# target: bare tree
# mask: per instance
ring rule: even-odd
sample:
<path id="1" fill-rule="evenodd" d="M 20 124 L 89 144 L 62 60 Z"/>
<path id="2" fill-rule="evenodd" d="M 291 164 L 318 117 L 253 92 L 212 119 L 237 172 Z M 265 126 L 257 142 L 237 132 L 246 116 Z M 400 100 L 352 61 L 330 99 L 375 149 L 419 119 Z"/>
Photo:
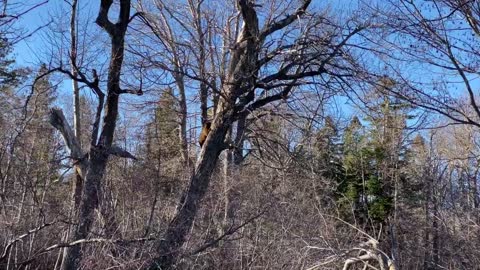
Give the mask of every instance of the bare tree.
<path id="1" fill-rule="evenodd" d="M 280 17 L 273 15 L 267 19 L 264 26 L 260 28 L 257 10 L 258 6 L 252 1 L 240 0 L 236 2 L 242 19 L 242 26 L 231 49 L 228 67 L 225 72 L 225 82 L 219 91 L 220 97 L 210 132 L 204 144 L 187 188 L 181 199 L 177 213 L 169 225 L 162 239 L 158 244 L 157 251 L 159 255 L 151 264 L 150 269 L 169 269 L 174 265 L 180 254 L 180 249 L 186 241 L 202 199 L 209 187 L 210 177 L 221 152 L 232 144 L 224 139 L 234 122 L 269 103 L 286 99 L 297 86 L 308 84 L 317 76 L 325 75 L 336 76 L 332 71 L 342 64 L 341 58 L 349 52 L 345 49 L 348 40 L 363 29 L 366 25 L 358 25 L 347 32 L 321 33 L 319 29 L 323 18 L 319 16 L 310 16 L 306 13 L 311 1 L 301 1 L 298 7 L 290 14 L 286 14 Z M 294 35 L 284 43 L 276 44 L 276 37 L 288 34 Z M 303 18 L 301 26 L 294 26 L 299 22 L 299 18 Z M 261 95 L 255 95 L 257 90 L 263 90 Z M 328 45 L 324 43 L 328 39 Z"/>
<path id="2" fill-rule="evenodd" d="M 52 22 L 50 21 L 44 24 L 38 26 L 34 29 L 25 29 L 21 27 L 18 22 L 22 20 L 27 14 L 31 13 L 35 10 L 47 4 L 48 0 L 31 1 L 27 4 L 21 1 L 9 0 L 4 0 L 0 2 L 0 32 L 3 38 L 9 39 L 7 41 L 13 45 L 25 40 L 38 32 L 49 25 Z"/>
<path id="3" fill-rule="evenodd" d="M 94 218 L 94 210 L 99 206 L 99 194 L 102 180 L 106 167 L 109 155 L 115 155 L 127 158 L 134 158 L 132 155 L 118 146 L 113 145 L 113 140 L 118 114 L 118 104 L 120 95 L 124 93 L 131 93 L 142 94 L 141 90 L 133 91 L 121 89 L 120 79 L 125 47 L 124 42 L 128 25 L 134 16 L 130 17 L 130 11 L 131 5 L 129 0 L 121 0 L 117 23 L 110 22 L 108 14 L 113 4 L 113 0 L 102 0 L 96 22 L 110 36 L 111 50 L 106 89 L 106 102 L 104 107 L 105 94 L 101 89 L 97 72 L 93 69 L 92 74 L 93 79 L 89 80 L 85 74 L 76 66 L 74 50 L 71 54 L 71 60 L 72 68 L 76 73 L 66 70 L 61 67 L 51 69 L 49 72 L 61 72 L 66 74 L 73 80 L 85 84 L 92 89 L 98 98 L 98 104 L 90 140 L 90 148 L 88 153 L 83 153 L 79 142 L 80 138 L 75 135 L 60 109 L 52 109 L 50 115 L 50 121 L 53 126 L 60 131 L 71 153 L 74 164 L 80 168 L 79 173 L 84 182 L 78 213 L 74 219 L 76 224 L 73 232 L 69 238 L 70 242 L 86 238 L 91 228 Z M 66 249 L 61 269 L 77 269 L 82 258 L 81 247 L 77 245 Z M 102 128 L 99 127 L 102 114 L 103 114 Z"/>
<path id="4" fill-rule="evenodd" d="M 377 18 L 380 27 L 371 30 L 375 36 L 369 36 L 372 47 L 372 57 L 382 59 L 379 66 L 381 69 L 371 75 L 381 77 L 385 75 L 390 76 L 403 87 L 395 89 L 387 87 L 388 93 L 405 100 L 413 105 L 441 115 L 456 123 L 479 126 L 480 109 L 472 81 L 477 72 L 478 38 L 478 5 L 472 1 L 450 1 L 436 0 L 431 2 L 411 1 L 389 1 L 383 9 L 369 7 L 370 15 Z"/>

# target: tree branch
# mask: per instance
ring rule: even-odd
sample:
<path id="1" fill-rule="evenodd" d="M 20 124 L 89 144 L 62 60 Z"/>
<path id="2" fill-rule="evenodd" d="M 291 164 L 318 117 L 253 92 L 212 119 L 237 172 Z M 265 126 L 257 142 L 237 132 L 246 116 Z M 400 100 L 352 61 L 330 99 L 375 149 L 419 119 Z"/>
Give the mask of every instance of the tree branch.
<path id="1" fill-rule="evenodd" d="M 114 155 L 119 157 L 128 158 L 132 159 L 137 160 L 137 158 L 127 151 L 120 147 L 115 145 L 112 145 L 109 150 L 109 154 Z"/>
<path id="2" fill-rule="evenodd" d="M 61 134 L 67 146 L 71 153 L 70 155 L 75 159 L 79 160 L 83 158 L 83 154 L 80 146 L 76 137 L 75 136 L 73 131 L 71 127 L 68 123 L 61 109 L 57 108 L 51 108 L 49 115 L 49 120 L 50 124 L 58 130 Z"/>
<path id="3" fill-rule="evenodd" d="M 108 12 L 113 2 L 113 0 L 101 0 L 100 8 L 97 19 L 96 18 L 96 23 L 106 31 L 110 36 L 114 35 L 115 27 L 115 26 L 108 18 Z"/>
<path id="4" fill-rule="evenodd" d="M 140 96 L 144 95 L 143 94 L 143 93 L 142 89 L 135 90 L 131 89 L 125 89 L 127 90 L 120 89 L 119 93 L 122 94 L 134 94 Z"/>
<path id="5" fill-rule="evenodd" d="M 245 0 L 238 0 L 238 2 L 242 16 L 244 24 L 244 26 L 249 38 L 256 37 L 254 38 L 258 37 L 258 21 L 257 14 L 254 8 L 254 4 L 253 1 Z"/>
<path id="6" fill-rule="evenodd" d="M 148 238 L 126 239 L 108 239 L 102 238 L 82 239 L 71 242 L 60 243 L 53 245 L 36 252 L 32 257 L 26 260 L 20 264 L 24 266 L 31 263 L 35 258 L 41 255 L 56 249 L 61 248 L 72 247 L 77 246 L 83 244 L 100 243 L 121 244 L 127 243 L 144 242 L 158 240 L 152 237 L 146 237 Z"/>
<path id="7" fill-rule="evenodd" d="M 262 30 L 259 38 L 264 39 L 271 34 L 286 27 L 292 23 L 305 13 L 307 9 L 311 2 L 311 0 L 303 0 L 301 5 L 293 14 L 289 15 L 288 15 L 283 19 L 279 21 L 274 22 L 265 26 L 263 30 Z"/>

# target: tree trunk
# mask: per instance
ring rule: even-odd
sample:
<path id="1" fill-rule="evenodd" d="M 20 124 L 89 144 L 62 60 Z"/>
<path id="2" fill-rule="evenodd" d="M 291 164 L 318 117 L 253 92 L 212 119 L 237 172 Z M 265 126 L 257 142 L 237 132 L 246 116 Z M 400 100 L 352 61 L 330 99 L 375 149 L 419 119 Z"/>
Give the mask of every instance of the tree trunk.
<path id="1" fill-rule="evenodd" d="M 77 240 L 87 238 L 94 220 L 94 211 L 97 207 L 99 202 L 98 197 L 100 189 L 100 182 L 105 171 L 108 155 L 99 149 L 95 148 L 90 153 L 90 164 L 85 178 L 85 182 L 82 199 L 80 203 L 80 207 L 78 216 L 76 219 L 78 222 L 73 233 L 69 238 L 70 242 Z M 81 245 L 76 245 L 66 249 L 62 265 L 62 270 L 73 269 L 79 269 L 80 263 L 82 257 L 80 252 L 81 250 Z"/>
<path id="2" fill-rule="evenodd" d="M 100 26 L 110 35 L 111 41 L 111 53 L 108 73 L 107 92 L 107 97 L 102 129 L 98 142 L 96 142 L 96 128 L 92 132 L 92 138 L 87 167 L 81 199 L 74 232 L 69 238 L 70 242 L 86 238 L 90 232 L 94 219 L 94 210 L 99 206 L 99 194 L 102 180 L 107 164 L 110 147 L 112 146 L 118 113 L 118 106 L 119 96 L 121 92 L 120 85 L 120 77 L 124 54 L 124 38 L 130 18 L 130 0 L 121 0 L 118 23 L 113 24 L 108 17 L 108 13 L 113 2 L 110 0 L 102 0 L 100 4 L 100 8 L 96 23 Z M 80 244 L 66 249 L 64 259 L 62 266 L 63 270 L 79 268 L 82 257 Z M 97 115 L 98 115 L 102 108 L 98 108 Z M 101 96 L 99 100 L 101 105 Z"/>
<path id="3" fill-rule="evenodd" d="M 233 162 L 235 166 L 239 166 L 242 163 L 243 159 L 243 153 L 244 139 L 246 128 L 246 121 L 247 115 L 243 115 L 237 122 L 236 132 L 235 136 L 234 145 L 234 151 L 233 155 L 234 155 Z"/>
<path id="4" fill-rule="evenodd" d="M 187 135 L 187 114 L 188 116 L 186 97 L 185 89 L 184 76 L 179 71 L 179 67 L 175 67 L 174 77 L 178 88 L 179 94 L 179 104 L 180 110 L 179 117 L 180 115 L 179 132 L 179 140 L 181 148 L 181 154 L 183 162 L 190 168 L 191 162 L 189 156 L 188 148 Z"/>
<path id="5" fill-rule="evenodd" d="M 71 67 L 70 69 L 74 77 L 78 77 L 78 73 L 76 68 L 77 50 L 76 22 L 77 6 L 77 0 L 73 0 L 71 4 L 70 31 L 71 44 L 70 51 L 70 61 Z M 72 79 L 73 99 L 73 108 L 74 112 L 73 119 L 73 124 L 74 134 L 78 141 L 80 149 L 82 144 L 81 135 L 81 114 L 79 90 L 79 85 L 77 81 Z M 70 213 L 70 218 L 77 216 L 76 210 L 79 209 L 80 202 L 82 193 L 83 183 L 83 179 L 80 173 L 80 169 L 79 165 L 74 165 L 74 169 L 75 179 L 73 182 L 72 193 L 72 203 Z M 71 228 L 69 228 L 67 234 L 65 235 L 66 241 L 71 234 Z M 61 252 L 65 252 L 65 249 L 61 249 Z"/>
<path id="6" fill-rule="evenodd" d="M 233 150 L 229 149 L 224 152 L 223 176 L 224 206 L 224 215 L 221 229 L 220 230 L 220 234 L 223 234 L 231 217 L 231 213 L 230 209 L 231 204 L 230 195 L 232 187 L 231 186 L 231 178 L 233 175 L 233 165 L 232 167 L 233 161 Z M 229 130 L 226 136 L 227 137 L 227 141 L 230 140 L 232 134 L 232 130 Z"/>
<path id="7" fill-rule="evenodd" d="M 182 196 L 180 203 L 181 207 L 175 217 L 169 225 L 163 239 L 158 245 L 157 250 L 160 256 L 154 259 L 149 269 L 170 269 L 174 264 L 190 230 L 199 207 L 201 199 L 203 198 L 208 188 L 210 181 L 210 176 L 217 162 L 219 155 L 223 149 L 225 137 L 232 122 L 233 114 L 232 106 L 230 104 L 230 109 L 218 113 L 208 137 L 201 152 L 193 174 L 190 179 L 190 184 Z"/>
<path id="8" fill-rule="evenodd" d="M 208 88 L 205 82 L 206 78 L 206 63 L 205 40 L 205 35 L 204 31 L 202 27 L 201 14 L 201 5 L 203 1 L 198 1 L 194 6 L 191 2 L 191 7 L 193 12 L 194 22 L 194 26 L 197 33 L 198 41 L 198 46 L 199 52 L 198 59 L 200 80 L 200 97 L 201 115 L 202 125 L 208 121 Z"/>
<path id="9" fill-rule="evenodd" d="M 432 223 L 432 269 L 437 269 L 439 265 L 439 238 L 438 219 L 439 215 L 438 214 L 438 202 L 436 198 L 437 192 L 433 187 L 434 190 L 432 198 L 433 198 L 432 202 L 433 206 L 432 213 L 433 214 Z"/>
<path id="10" fill-rule="evenodd" d="M 426 225 L 424 229 L 424 249 L 423 268 L 425 269 L 429 269 L 430 255 L 430 205 L 431 189 L 433 182 L 434 181 L 427 181 L 430 183 L 424 187 L 425 191 L 424 211 L 425 213 L 425 223 Z"/>
<path id="11" fill-rule="evenodd" d="M 160 257 L 155 258 L 148 269 L 171 269 L 175 263 L 180 253 L 181 248 L 185 242 L 188 234 L 191 229 L 195 216 L 199 208 L 201 200 L 205 195 L 210 183 L 210 177 L 217 162 L 220 154 L 225 148 L 225 138 L 235 118 L 235 102 L 242 93 L 241 87 L 245 86 L 247 79 L 250 83 L 254 78 L 252 75 L 256 74 L 256 64 L 258 60 L 258 19 L 255 11 L 251 5 L 244 0 L 239 1 L 242 7 L 244 22 L 244 26 L 237 39 L 237 45 L 232 54 L 230 64 L 228 68 L 226 80 L 229 81 L 225 85 L 211 129 L 204 144 L 187 188 L 184 192 L 179 203 L 181 207 L 167 228 L 162 241 L 158 243 L 157 251 Z"/>

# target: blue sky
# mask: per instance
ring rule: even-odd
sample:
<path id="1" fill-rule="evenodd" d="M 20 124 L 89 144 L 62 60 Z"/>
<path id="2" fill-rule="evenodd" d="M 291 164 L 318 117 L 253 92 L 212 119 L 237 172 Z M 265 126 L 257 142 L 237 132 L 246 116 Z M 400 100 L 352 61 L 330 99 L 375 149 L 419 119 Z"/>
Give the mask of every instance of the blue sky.
<path id="1" fill-rule="evenodd" d="M 21 29 L 26 32 L 31 32 L 40 27 L 47 24 L 51 19 L 52 12 L 58 9 L 58 4 L 61 3 L 60 0 L 54 0 L 46 3 L 22 16 L 18 22 Z M 32 36 L 18 43 L 15 48 L 14 52 L 18 65 L 28 65 L 37 64 L 39 59 L 38 54 L 42 49 L 45 49 L 43 42 L 41 40 L 42 31 L 36 33 Z M 44 2 L 45 1 L 38 0 L 32 1 L 32 5 Z"/>
<path id="2" fill-rule="evenodd" d="M 37 66 L 42 61 L 48 61 L 49 47 L 47 33 L 50 29 L 43 29 L 46 31 L 41 31 L 21 42 L 16 45 L 14 53 L 15 58 L 20 66 Z M 58 0 L 50 0 L 49 2 L 34 10 L 24 15 L 19 22 L 21 26 L 28 32 L 48 23 L 51 18 L 56 18 L 64 14 L 63 19 L 68 23 L 63 27 L 68 27 L 69 10 L 64 1 Z M 325 1 L 313 0 L 313 6 L 331 5 L 334 10 L 343 14 L 347 14 L 355 9 L 360 1 L 349 1 L 345 0 L 335 1 Z M 80 0 L 80 5 L 87 8 L 91 16 L 85 16 L 92 20 L 87 23 L 93 25 L 99 1 Z M 68 103 L 72 101 L 68 94 L 71 87 L 70 81 L 66 79 L 65 83 L 61 84 L 61 89 L 59 97 L 63 100 L 60 102 L 67 104 L 66 107 L 69 107 Z M 351 108 L 345 104 L 346 100 L 343 98 L 339 98 L 339 106 L 347 112 L 352 112 Z M 43 0 L 30 0 L 31 5 L 43 2 Z M 145 97 L 141 99 L 133 97 L 128 99 L 139 102 L 143 101 Z M 461 90 L 456 93 L 457 95 L 465 91 Z M 376 1 L 366 1 L 371 4 Z M 475 83 L 476 88 L 479 83 Z M 53 24 L 51 27 L 55 27 Z"/>
<path id="3" fill-rule="evenodd" d="M 28 32 L 33 31 L 33 30 L 50 22 L 52 17 L 57 17 L 62 14 L 65 14 L 65 20 L 70 16 L 67 4 L 61 0 L 49 0 L 48 2 L 29 12 L 20 18 L 19 25 Z M 15 48 L 15 56 L 18 64 L 25 65 L 36 64 L 40 58 L 38 52 L 46 49 L 46 45 L 42 40 L 44 31 L 40 31 L 31 37 L 19 43 Z M 350 1 L 352 0 L 326 1 L 312 0 L 312 7 L 330 6 L 336 10 L 339 11 L 348 13 L 354 10 L 358 5 L 358 0 Z M 83 10 L 86 6 L 92 14 L 95 14 L 98 9 L 99 1 L 85 0 L 78 0 Z M 28 6 L 31 6 L 45 2 L 45 0 L 28 0 Z M 95 16 L 91 16 L 91 23 L 94 24 Z"/>
<path id="4" fill-rule="evenodd" d="M 14 53 L 17 63 L 21 66 L 38 66 L 40 62 L 48 61 L 50 50 L 49 38 L 46 34 L 50 29 L 45 28 L 25 40 L 17 44 Z M 66 15 L 62 18 L 67 24 L 63 27 L 68 27 L 68 22 L 70 14 L 69 8 L 65 2 L 60 0 L 50 0 L 49 2 L 30 12 L 24 15 L 19 22 L 21 27 L 27 31 L 31 31 L 49 23 L 52 18 L 57 18 L 62 14 Z M 349 1 L 345 0 L 337 1 L 323 1 L 313 0 L 312 6 L 316 9 L 321 6 L 328 5 L 337 12 L 342 12 L 346 15 L 357 7 L 358 1 Z M 71 115 L 70 111 L 72 106 L 71 103 L 71 81 L 66 79 L 60 86 L 58 93 L 57 106 L 61 106 L 65 111 L 66 115 Z M 331 113 L 341 113 L 344 117 L 353 113 L 351 105 L 348 105 L 347 99 L 343 97 L 337 97 L 334 102 L 330 107 L 341 110 Z M 79 0 L 83 12 L 86 6 L 91 13 L 89 24 L 94 25 L 95 16 L 98 9 L 99 1 Z M 120 99 L 123 104 L 123 111 L 126 111 L 128 105 L 124 102 L 136 102 L 141 103 L 145 101 L 145 96 L 140 98 L 134 97 L 124 98 Z M 198 104 L 191 103 L 190 108 L 190 113 L 197 110 Z M 44 0 L 34 0 L 33 4 L 41 3 Z M 92 95 L 89 91 L 84 91 L 87 96 Z M 55 28 L 54 23 L 48 27 Z M 133 119 L 138 118 L 140 116 L 133 116 Z M 124 115 L 133 115 L 129 113 Z"/>

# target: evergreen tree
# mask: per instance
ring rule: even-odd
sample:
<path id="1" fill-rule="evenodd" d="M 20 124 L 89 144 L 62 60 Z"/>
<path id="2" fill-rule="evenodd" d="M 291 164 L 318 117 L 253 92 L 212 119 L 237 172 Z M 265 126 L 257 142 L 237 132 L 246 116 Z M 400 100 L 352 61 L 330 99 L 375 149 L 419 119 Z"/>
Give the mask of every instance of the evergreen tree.
<path id="1" fill-rule="evenodd" d="M 341 147 L 340 143 L 341 139 L 339 135 L 339 131 L 332 117 L 327 116 L 324 122 L 324 126 L 316 133 L 314 145 L 314 159 L 317 166 L 317 170 L 320 171 L 322 176 L 328 179 L 337 180 L 343 176 L 343 171 L 341 161 Z"/>
<path id="2" fill-rule="evenodd" d="M 405 160 L 406 164 L 405 173 L 405 178 L 402 184 L 402 191 L 403 197 L 410 206 L 417 207 L 421 205 L 423 198 L 422 191 L 424 188 L 425 183 L 424 183 L 426 172 L 426 168 L 428 168 L 429 157 L 428 156 L 428 148 L 425 139 L 419 134 L 417 134 L 412 141 L 410 146 L 407 151 Z"/>
<path id="3" fill-rule="evenodd" d="M 147 141 L 148 151 L 150 153 L 154 153 L 159 155 L 163 158 L 167 160 L 171 159 L 179 155 L 178 136 L 178 117 L 176 104 L 172 89 L 168 87 L 161 95 L 155 113 L 153 121 L 149 124 Z"/>
<path id="4" fill-rule="evenodd" d="M 179 142 L 178 129 L 178 115 L 177 104 L 171 88 L 167 88 L 161 95 L 154 113 L 154 118 L 147 126 L 145 148 L 147 157 L 147 168 L 150 168 L 156 177 L 163 179 L 162 188 L 165 193 L 171 193 L 175 184 L 173 181 L 177 176 L 177 172 L 183 169 L 179 166 L 181 158 L 180 152 L 181 150 Z"/>
<path id="5" fill-rule="evenodd" d="M 54 149 L 54 130 L 48 121 L 48 112 L 55 98 L 54 93 L 54 88 L 50 82 L 49 76 L 43 76 L 35 85 L 34 90 L 29 106 L 29 110 L 32 116 L 31 120 L 29 123 L 27 132 L 24 138 L 30 142 L 32 158 L 36 174 L 37 182 L 45 182 L 47 177 L 56 177 L 55 171 L 58 167 L 54 166 L 54 158 L 56 154 L 52 149 Z M 48 70 L 44 63 L 39 69 L 38 74 L 43 74 Z"/>
<path id="6" fill-rule="evenodd" d="M 348 219 L 351 215 L 352 209 L 355 216 L 365 218 L 367 217 L 366 182 L 365 182 L 372 171 L 366 166 L 369 165 L 369 154 L 366 147 L 366 137 L 364 134 L 364 128 L 357 117 L 355 115 L 345 130 L 343 138 L 343 168 L 345 173 L 343 178 L 339 181 L 337 189 L 338 201 L 341 213 Z"/>
<path id="7" fill-rule="evenodd" d="M 15 118 L 12 112 L 15 105 L 19 105 L 19 98 L 14 93 L 15 88 L 17 87 L 21 79 L 25 77 L 26 73 L 26 70 L 15 67 L 15 60 L 9 56 L 12 50 L 12 46 L 6 38 L 0 37 L 0 139 L 4 136 L 9 129 L 7 125 L 13 125 L 13 121 L 9 121 Z"/>
<path id="8" fill-rule="evenodd" d="M 363 128 L 358 118 L 354 117 L 344 134 L 344 156 L 343 164 L 345 172 L 345 177 L 340 183 L 338 188 L 340 199 L 340 207 L 346 211 L 353 209 L 355 215 L 362 220 L 371 219 L 381 222 L 386 220 L 393 206 L 394 194 L 402 177 L 402 168 L 405 164 L 404 159 L 405 148 L 404 143 L 404 132 L 409 108 L 400 103 L 391 101 L 389 97 L 381 95 L 374 98 L 374 105 L 369 106 L 370 110 L 366 120 L 368 125 Z"/>
<path id="9" fill-rule="evenodd" d="M 12 50 L 12 46 L 6 38 L 0 37 L 0 87 L 8 86 L 17 85 L 19 80 L 24 74 L 23 69 L 18 69 L 14 67 L 15 60 L 9 57 Z"/>

